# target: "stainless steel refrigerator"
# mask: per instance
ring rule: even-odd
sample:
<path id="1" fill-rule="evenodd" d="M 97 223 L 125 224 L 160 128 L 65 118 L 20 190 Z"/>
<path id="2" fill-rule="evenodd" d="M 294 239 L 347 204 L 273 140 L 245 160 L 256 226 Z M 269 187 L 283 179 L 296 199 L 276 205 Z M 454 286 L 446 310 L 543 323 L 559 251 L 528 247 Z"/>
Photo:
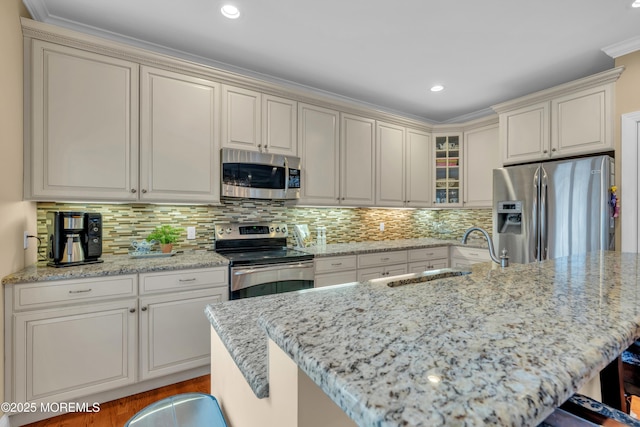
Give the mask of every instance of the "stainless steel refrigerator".
<path id="1" fill-rule="evenodd" d="M 493 238 L 497 254 L 506 248 L 511 262 L 526 263 L 550 259 L 597 250 L 614 250 L 614 228 L 613 209 L 611 205 L 611 187 L 614 183 L 614 160 L 608 156 L 596 156 L 571 160 L 563 160 L 493 169 Z"/>

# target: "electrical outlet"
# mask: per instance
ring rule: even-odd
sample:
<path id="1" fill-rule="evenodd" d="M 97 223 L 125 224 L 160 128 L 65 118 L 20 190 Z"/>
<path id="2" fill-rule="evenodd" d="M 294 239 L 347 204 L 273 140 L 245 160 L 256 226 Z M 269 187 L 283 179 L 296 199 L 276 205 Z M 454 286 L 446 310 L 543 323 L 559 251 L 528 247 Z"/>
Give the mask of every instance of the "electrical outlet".
<path id="1" fill-rule="evenodd" d="M 384 222 L 381 222 L 379 226 L 380 231 L 383 232 L 385 228 Z"/>
<path id="2" fill-rule="evenodd" d="M 191 227 L 187 227 L 187 238 L 188 240 L 192 240 L 196 239 L 196 227 L 192 226 Z"/>
<path id="3" fill-rule="evenodd" d="M 24 231 L 23 243 L 23 247 L 24 249 L 28 249 L 28 239 L 29 233 L 26 231 Z"/>

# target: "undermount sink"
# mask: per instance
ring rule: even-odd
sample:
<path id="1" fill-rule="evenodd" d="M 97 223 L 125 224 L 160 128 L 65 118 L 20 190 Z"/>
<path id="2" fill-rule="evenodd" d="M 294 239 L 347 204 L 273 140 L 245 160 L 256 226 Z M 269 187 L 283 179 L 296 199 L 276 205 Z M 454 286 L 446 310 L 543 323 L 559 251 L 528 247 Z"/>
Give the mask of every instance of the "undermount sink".
<path id="1" fill-rule="evenodd" d="M 395 287 L 412 284 L 431 281 L 446 278 L 466 275 L 471 274 L 471 271 L 454 268 L 445 268 L 421 273 L 398 276 L 398 278 L 387 283 L 387 286 L 391 287 Z"/>

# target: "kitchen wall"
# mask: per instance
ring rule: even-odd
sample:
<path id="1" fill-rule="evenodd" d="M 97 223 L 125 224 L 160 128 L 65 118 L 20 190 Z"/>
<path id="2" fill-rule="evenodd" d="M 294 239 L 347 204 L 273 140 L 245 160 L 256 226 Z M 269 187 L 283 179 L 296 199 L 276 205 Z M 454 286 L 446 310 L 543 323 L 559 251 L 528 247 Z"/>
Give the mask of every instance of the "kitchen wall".
<path id="1" fill-rule="evenodd" d="M 624 66 L 625 69 L 616 84 L 615 113 L 614 111 L 615 123 L 615 136 L 614 136 L 616 155 L 616 160 L 617 182 L 620 188 L 620 204 L 625 203 L 624 192 L 624 188 L 620 185 L 621 179 L 621 160 L 622 156 L 621 147 L 621 115 L 637 111 L 640 111 L 640 50 L 620 57 L 615 60 L 615 67 Z M 617 221 L 616 228 L 616 248 L 621 248 L 621 221 Z"/>
<path id="2" fill-rule="evenodd" d="M 36 214 L 36 204 L 22 201 L 22 157 L 23 151 L 22 136 L 23 114 L 23 46 L 20 16 L 30 16 L 19 0 L 1 0 L 0 5 L 0 50 L 2 57 L 0 64 L 0 134 L 0 183 L 0 267 L 0 278 L 21 269 L 35 260 L 35 243 L 31 251 L 23 251 L 23 231 L 28 230 L 35 234 Z M 0 330 L 3 330 L 4 305 L 0 304 Z M 4 383 L 3 376 L 4 372 L 3 359 L 0 359 L 0 384 Z M 0 401 L 3 401 L 3 387 L 0 387 Z"/>
<path id="3" fill-rule="evenodd" d="M 446 239 L 460 239 L 465 230 L 471 226 L 478 225 L 491 230 L 491 209 L 430 210 L 425 209 L 330 208 L 319 208 L 287 206 L 284 202 L 249 200 L 225 200 L 221 206 L 127 204 L 84 204 L 38 203 L 38 235 L 46 242 L 46 212 L 50 210 L 83 210 L 99 212 L 103 215 L 103 253 L 108 254 L 126 254 L 132 240 L 145 238 L 154 227 L 161 224 L 170 224 L 181 227 L 196 226 L 197 240 L 182 239 L 177 246 L 177 250 L 210 249 L 213 245 L 213 227 L 216 222 L 283 222 L 290 226 L 294 224 L 307 224 L 313 234 L 317 226 L 325 226 L 327 230 L 327 243 L 337 243 L 386 240 L 422 237 L 434 237 Z M 380 231 L 380 223 L 384 223 L 384 231 Z M 292 236 L 288 244 L 295 245 Z"/>

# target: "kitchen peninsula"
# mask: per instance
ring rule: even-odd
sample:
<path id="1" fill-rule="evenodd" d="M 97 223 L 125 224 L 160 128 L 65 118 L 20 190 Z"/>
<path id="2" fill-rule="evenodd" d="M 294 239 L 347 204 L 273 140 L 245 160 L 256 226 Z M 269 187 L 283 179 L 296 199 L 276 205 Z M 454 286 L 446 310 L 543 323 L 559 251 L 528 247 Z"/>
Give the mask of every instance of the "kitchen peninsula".
<path id="1" fill-rule="evenodd" d="M 330 425 L 388 426 L 413 425 L 537 425 L 616 357 L 640 334 L 640 258 L 635 254 L 601 252 L 524 265 L 513 265 L 505 269 L 489 263 L 473 265 L 471 274 L 390 287 L 399 278 L 388 278 L 285 294 L 213 304 L 206 311 L 212 325 L 212 392 L 219 400 L 231 425 L 243 427 L 248 411 L 260 417 L 261 425 L 306 426 L 304 421 L 316 417 L 328 425 L 331 404 L 347 415 Z M 237 400 L 236 390 L 245 386 L 253 400 Z M 323 391 L 308 398 L 306 382 Z M 333 403 L 323 404 L 321 394 L 329 397 Z"/>

